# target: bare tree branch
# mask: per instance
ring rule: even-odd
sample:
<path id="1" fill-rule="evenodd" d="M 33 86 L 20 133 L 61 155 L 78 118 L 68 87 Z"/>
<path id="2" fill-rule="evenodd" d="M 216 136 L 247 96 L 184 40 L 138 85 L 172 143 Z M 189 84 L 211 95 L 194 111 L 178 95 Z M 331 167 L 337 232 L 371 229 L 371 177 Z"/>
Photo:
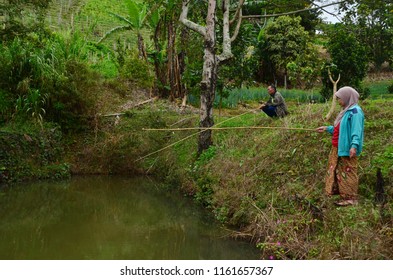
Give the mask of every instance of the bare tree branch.
<path id="1" fill-rule="evenodd" d="M 229 20 L 230 16 L 230 8 L 229 10 L 230 1 L 226 0 L 223 0 L 223 52 L 217 56 L 218 62 L 224 61 L 232 57 L 233 55 L 231 51 L 231 44 L 236 38 L 238 36 L 242 20 L 242 8 L 245 0 L 240 0 L 235 15 L 232 20 Z M 234 23 L 237 19 L 237 24 L 235 28 L 234 33 L 232 37 L 230 37 L 230 25 Z"/>
<path id="2" fill-rule="evenodd" d="M 232 57 L 233 55 L 231 51 L 231 41 L 229 31 L 230 33 L 229 26 L 230 28 L 229 15 L 230 11 L 229 10 L 229 0 L 223 0 L 223 6 L 222 4 L 223 12 L 223 50 L 221 54 L 217 56 L 218 62 L 220 62 L 228 59 Z"/>
<path id="3" fill-rule="evenodd" d="M 335 14 L 328 11 L 327 10 L 322 8 L 321 10 L 330 15 L 335 17 L 339 22 L 342 22 L 342 20 Z"/>
<path id="4" fill-rule="evenodd" d="M 233 17 L 230 21 L 230 25 L 231 25 L 238 19 L 239 15 L 239 14 L 242 10 L 243 5 L 245 1 L 246 0 L 240 0 L 239 3 L 239 4 Z"/>
<path id="5" fill-rule="evenodd" d="M 231 38 L 231 42 L 235 41 L 239 33 L 239 32 L 243 17 L 242 16 L 242 9 L 244 2 L 244 0 L 240 0 L 239 5 L 236 12 L 234 17 L 231 22 L 233 23 L 233 21 L 237 19 L 237 23 L 233 36 Z"/>
<path id="6" fill-rule="evenodd" d="M 206 36 L 206 29 L 202 26 L 195 23 L 187 19 L 190 0 L 183 0 L 182 7 L 182 12 L 180 16 L 179 21 L 192 30 L 202 35 L 202 36 Z"/>
<path id="7" fill-rule="evenodd" d="M 253 15 L 243 16 L 243 18 L 265 18 L 282 16 L 287 15 L 294 14 L 306 11 L 317 10 L 326 7 L 339 4 L 346 2 L 345 0 L 343 1 L 341 1 L 328 4 L 311 8 L 307 8 L 299 10 L 283 13 L 276 14 L 258 15 Z"/>

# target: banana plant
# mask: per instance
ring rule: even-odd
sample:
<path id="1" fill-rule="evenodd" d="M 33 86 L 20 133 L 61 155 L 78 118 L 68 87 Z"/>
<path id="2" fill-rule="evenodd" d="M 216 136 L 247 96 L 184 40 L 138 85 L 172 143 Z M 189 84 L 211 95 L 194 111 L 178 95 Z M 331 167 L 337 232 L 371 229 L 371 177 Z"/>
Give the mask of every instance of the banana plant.
<path id="1" fill-rule="evenodd" d="M 142 34 L 142 29 L 148 26 L 151 26 L 157 23 L 159 15 L 159 9 L 149 9 L 148 5 L 144 2 L 140 3 L 134 0 L 124 0 L 127 8 L 127 16 L 123 16 L 115 13 L 110 12 L 110 14 L 120 20 L 124 25 L 117 26 L 108 31 L 98 42 L 99 44 L 109 36 L 115 33 L 126 30 L 132 30 L 136 31 L 138 40 L 138 49 L 140 58 L 147 59 L 146 46 L 145 48 L 144 40 Z"/>

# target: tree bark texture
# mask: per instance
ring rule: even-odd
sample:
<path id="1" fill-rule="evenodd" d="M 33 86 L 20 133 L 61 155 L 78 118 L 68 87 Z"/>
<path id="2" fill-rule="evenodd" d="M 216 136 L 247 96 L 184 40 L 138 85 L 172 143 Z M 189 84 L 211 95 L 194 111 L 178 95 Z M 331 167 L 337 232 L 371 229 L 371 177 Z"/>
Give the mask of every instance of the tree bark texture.
<path id="1" fill-rule="evenodd" d="M 187 19 L 190 0 L 183 0 L 182 12 L 179 20 L 188 28 L 202 35 L 204 39 L 204 51 L 202 80 L 200 85 L 201 93 L 200 118 L 200 126 L 201 130 L 198 141 L 198 153 L 199 155 L 213 144 L 212 137 L 212 131 L 206 128 L 214 126 L 213 113 L 213 107 L 215 96 L 217 77 L 217 73 L 219 64 L 231 58 L 233 55 L 231 51 L 231 43 L 237 36 L 240 23 L 238 22 L 234 35 L 231 39 L 229 34 L 231 22 L 240 21 L 241 21 L 241 10 L 244 0 L 239 0 L 235 16 L 233 21 L 228 20 L 230 12 L 229 8 L 230 0 L 222 0 L 223 20 L 223 32 L 222 53 L 218 56 L 215 51 L 216 45 L 216 27 L 215 23 L 216 17 L 216 8 L 218 0 L 208 0 L 208 6 L 205 26 L 197 24 Z"/>
<path id="2" fill-rule="evenodd" d="M 165 33 L 165 26 L 162 21 L 156 26 L 155 31 L 155 33 L 153 37 L 155 47 L 154 64 L 155 71 L 157 79 L 155 83 L 154 92 L 154 96 L 165 97 L 169 95 L 168 89 L 164 86 L 167 82 L 166 71 L 163 66 L 164 64 L 162 60 L 163 59 L 160 59 L 159 53 L 161 52 L 161 48 L 160 39 L 162 35 L 162 31 L 164 30 L 164 35 Z"/>
<path id="3" fill-rule="evenodd" d="M 154 41 L 156 53 L 154 57 L 154 63 L 156 76 L 159 82 L 155 86 L 155 95 L 162 97 L 169 97 L 172 102 L 177 98 L 184 98 L 185 93 L 181 78 L 184 68 L 181 64 L 185 61 L 178 61 L 182 59 L 182 55 L 177 55 L 176 35 L 177 26 L 172 17 L 169 17 L 156 26 L 154 37 Z M 168 55 L 165 60 L 160 55 L 163 51 L 163 46 L 166 45 L 165 53 Z M 160 43 L 164 41 L 168 42 L 166 44 Z"/>
<path id="4" fill-rule="evenodd" d="M 176 43 L 176 28 L 172 18 L 168 24 L 168 44 L 167 48 L 168 58 L 168 68 L 167 70 L 170 87 L 171 97 L 170 95 L 172 101 L 178 98 L 182 98 L 183 96 L 181 84 L 181 78 L 179 68 L 179 63 L 177 54 Z"/>
<path id="5" fill-rule="evenodd" d="M 144 43 L 144 40 L 141 34 L 142 33 L 138 33 L 138 43 L 139 57 L 142 59 L 147 60 L 147 55 Z"/>
<path id="6" fill-rule="evenodd" d="M 204 38 L 204 59 L 201 86 L 200 122 L 200 126 L 202 129 L 211 127 L 214 125 L 213 114 L 213 106 L 215 95 L 216 79 L 217 73 L 215 47 L 216 42 L 215 33 L 215 24 L 216 2 L 215 0 L 209 0 L 208 7 L 208 11 L 206 21 L 206 32 Z M 198 154 L 201 154 L 205 150 L 209 148 L 213 143 L 211 135 L 212 135 L 212 130 L 204 130 L 199 134 L 198 149 Z"/>

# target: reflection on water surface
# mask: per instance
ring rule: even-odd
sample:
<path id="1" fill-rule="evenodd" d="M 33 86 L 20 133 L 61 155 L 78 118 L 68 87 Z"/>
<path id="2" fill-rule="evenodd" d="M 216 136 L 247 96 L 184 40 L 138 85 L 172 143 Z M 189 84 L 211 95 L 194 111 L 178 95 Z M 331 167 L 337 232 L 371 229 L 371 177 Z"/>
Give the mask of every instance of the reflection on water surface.
<path id="1" fill-rule="evenodd" d="M 158 189 L 153 181 L 145 178 L 134 178 L 93 176 L 91 177 L 75 177 L 70 180 L 59 182 L 42 182 L 30 184 L 22 184 L 0 191 L 0 259 L 142 259 L 163 259 L 167 260 L 184 259 L 258 259 L 258 252 L 249 244 L 222 237 L 226 234 L 206 212 L 187 198 L 175 193 Z"/>

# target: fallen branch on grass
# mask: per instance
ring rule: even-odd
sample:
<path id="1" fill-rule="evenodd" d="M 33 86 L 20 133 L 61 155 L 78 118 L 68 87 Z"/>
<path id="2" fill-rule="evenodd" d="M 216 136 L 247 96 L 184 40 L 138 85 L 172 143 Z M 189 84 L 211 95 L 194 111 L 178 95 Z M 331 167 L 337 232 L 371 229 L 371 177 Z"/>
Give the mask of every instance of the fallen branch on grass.
<path id="1" fill-rule="evenodd" d="M 153 97 L 153 98 L 143 101 L 131 106 L 129 109 L 131 109 L 139 107 L 148 103 L 151 103 L 157 100 L 159 98 L 157 97 Z M 113 117 L 113 116 L 117 117 L 126 114 L 123 112 L 121 113 L 115 113 L 103 115 L 99 115 L 102 117 Z"/>

